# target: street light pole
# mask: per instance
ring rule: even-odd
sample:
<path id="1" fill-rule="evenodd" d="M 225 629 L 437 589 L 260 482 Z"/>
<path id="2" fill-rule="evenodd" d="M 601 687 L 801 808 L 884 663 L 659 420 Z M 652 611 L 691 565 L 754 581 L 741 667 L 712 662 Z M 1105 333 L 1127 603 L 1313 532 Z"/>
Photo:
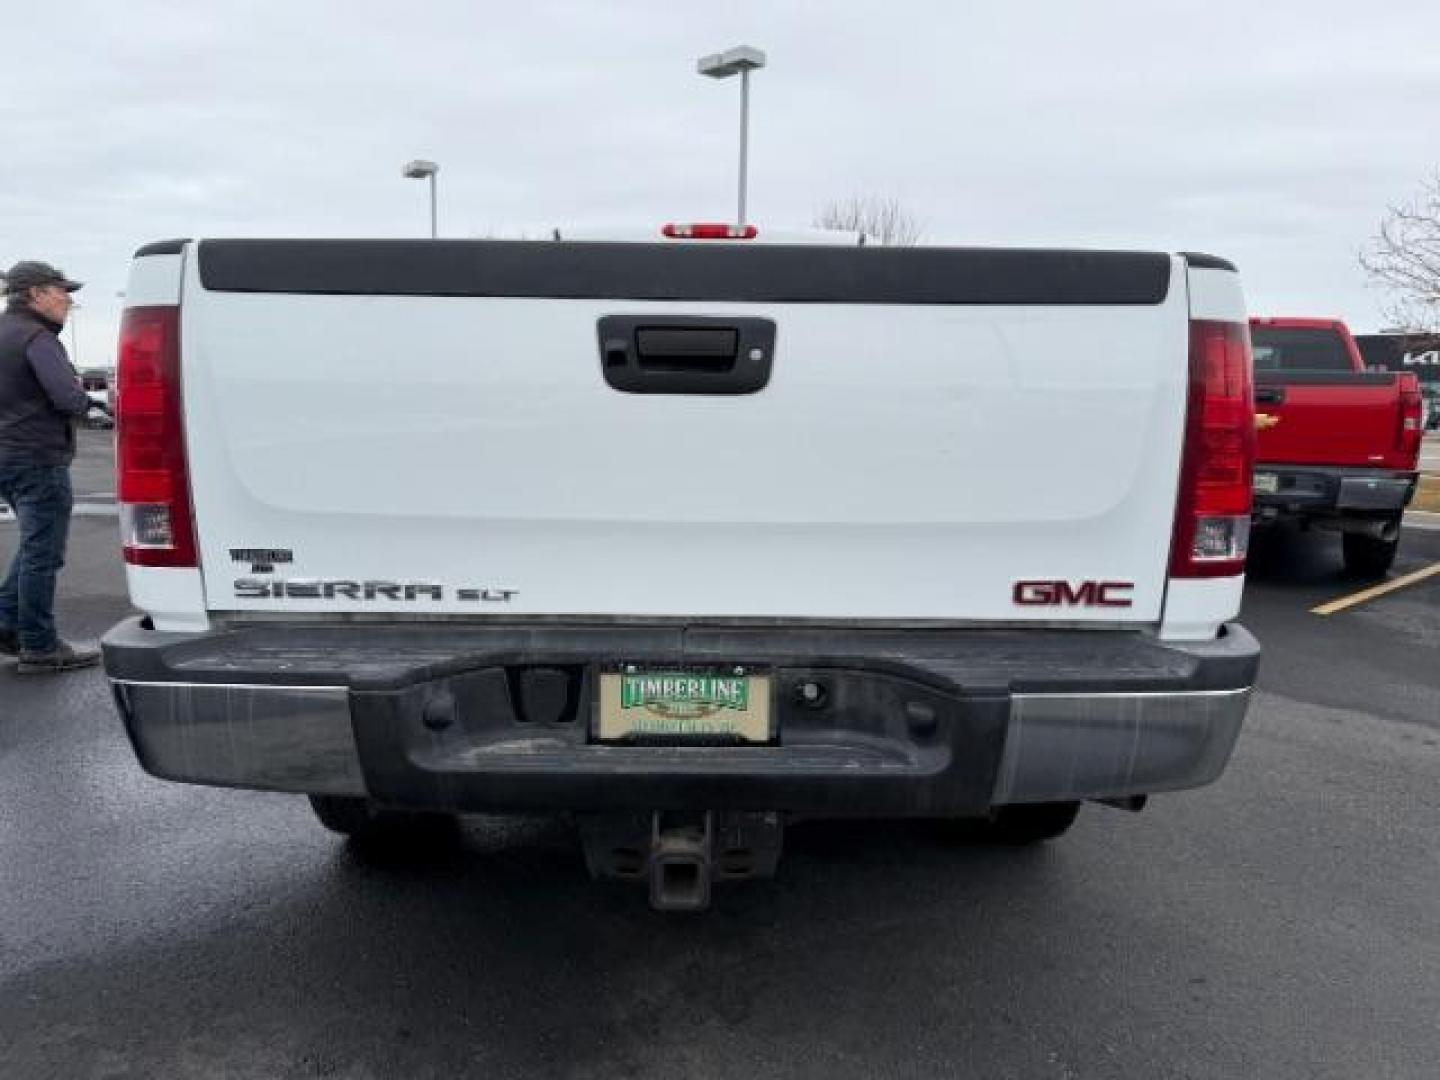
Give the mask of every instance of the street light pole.
<path id="1" fill-rule="evenodd" d="M 722 53 L 703 57 L 697 63 L 698 73 L 714 78 L 721 79 L 737 74 L 741 74 L 741 107 L 737 225 L 747 225 L 748 129 L 749 97 L 749 77 L 751 71 L 766 66 L 766 54 L 761 50 L 746 46 L 741 46 Z"/>
<path id="2" fill-rule="evenodd" d="M 429 179 L 430 211 L 431 239 L 438 239 L 437 183 L 437 171 L 430 172 Z"/>
<path id="3" fill-rule="evenodd" d="M 750 70 L 747 68 L 741 72 L 741 107 L 738 197 L 738 215 L 737 224 L 744 226 L 747 222 L 748 139 L 749 86 Z"/>
<path id="4" fill-rule="evenodd" d="M 406 164 L 403 170 L 404 178 L 429 179 L 431 239 L 438 239 L 437 194 L 437 176 L 439 168 L 438 164 L 432 161 L 417 159 Z"/>
<path id="5" fill-rule="evenodd" d="M 80 350 L 77 313 L 81 305 L 77 302 L 72 304 L 67 316 L 69 321 L 71 333 L 71 340 L 72 364 L 78 370 L 81 366 Z"/>

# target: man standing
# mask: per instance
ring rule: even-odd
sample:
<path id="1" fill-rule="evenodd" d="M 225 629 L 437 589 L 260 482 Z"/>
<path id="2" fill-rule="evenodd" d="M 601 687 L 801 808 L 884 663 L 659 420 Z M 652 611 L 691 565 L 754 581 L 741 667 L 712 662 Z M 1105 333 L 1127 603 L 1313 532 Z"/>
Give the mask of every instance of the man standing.
<path id="1" fill-rule="evenodd" d="M 5 309 L 0 315 L 0 498 L 13 507 L 19 523 L 19 546 L 9 571 L 0 587 L 0 654 L 19 655 L 19 674 L 51 673 L 92 665 L 100 659 L 98 649 L 69 645 L 56 635 L 53 612 L 57 573 L 63 565 L 73 499 L 69 471 L 75 452 L 75 420 L 84 415 L 90 402 L 58 336 L 73 304 L 71 294 L 82 286 L 45 262 L 21 261 L 5 274 Z"/>

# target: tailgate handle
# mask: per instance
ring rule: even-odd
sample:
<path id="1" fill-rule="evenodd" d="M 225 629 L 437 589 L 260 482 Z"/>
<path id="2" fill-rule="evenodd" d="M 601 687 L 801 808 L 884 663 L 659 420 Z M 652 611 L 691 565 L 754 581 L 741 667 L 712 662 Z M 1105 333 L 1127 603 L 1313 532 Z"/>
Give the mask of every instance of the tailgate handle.
<path id="1" fill-rule="evenodd" d="M 1285 392 L 1283 387 L 1260 387 L 1255 390 L 1255 403 L 1262 405 L 1279 405 L 1285 402 Z"/>
<path id="2" fill-rule="evenodd" d="M 728 371 L 733 369 L 737 356 L 739 332 L 733 328 L 667 327 L 639 327 L 636 331 L 636 352 L 639 365 L 646 370 L 685 370 Z"/>
<path id="3" fill-rule="evenodd" d="M 771 319 L 610 315 L 598 320 L 602 375 L 609 386 L 622 392 L 668 394 L 750 394 L 767 385 L 773 365 L 775 326 Z"/>

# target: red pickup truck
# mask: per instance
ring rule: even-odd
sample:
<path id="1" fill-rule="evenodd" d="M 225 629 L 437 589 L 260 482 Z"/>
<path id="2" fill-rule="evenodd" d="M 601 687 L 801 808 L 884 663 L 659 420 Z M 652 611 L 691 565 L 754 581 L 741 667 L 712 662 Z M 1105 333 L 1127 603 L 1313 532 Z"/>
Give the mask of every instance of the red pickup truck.
<path id="1" fill-rule="evenodd" d="M 1253 349 L 1258 440 L 1254 487 L 1254 518 L 1257 525 L 1284 519 L 1340 531 L 1346 568 L 1353 574 L 1376 578 L 1388 572 L 1397 550 L 1403 513 L 1415 491 L 1422 430 L 1422 396 L 1415 374 L 1367 371 L 1359 349 L 1346 326 L 1338 320 L 1307 318 L 1252 318 L 1250 322 Z"/>

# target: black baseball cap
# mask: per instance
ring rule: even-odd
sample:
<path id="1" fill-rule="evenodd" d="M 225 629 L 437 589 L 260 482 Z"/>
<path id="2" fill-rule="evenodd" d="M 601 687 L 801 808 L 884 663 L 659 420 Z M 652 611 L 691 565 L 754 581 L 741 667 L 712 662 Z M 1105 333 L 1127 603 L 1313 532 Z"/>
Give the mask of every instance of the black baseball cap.
<path id="1" fill-rule="evenodd" d="M 46 263 L 32 260 L 23 260 L 16 263 L 4 274 L 5 282 L 5 292 L 12 295 L 23 293 L 31 288 L 50 286 L 59 286 L 71 293 L 83 287 L 82 283 L 70 280 L 58 269 Z"/>

